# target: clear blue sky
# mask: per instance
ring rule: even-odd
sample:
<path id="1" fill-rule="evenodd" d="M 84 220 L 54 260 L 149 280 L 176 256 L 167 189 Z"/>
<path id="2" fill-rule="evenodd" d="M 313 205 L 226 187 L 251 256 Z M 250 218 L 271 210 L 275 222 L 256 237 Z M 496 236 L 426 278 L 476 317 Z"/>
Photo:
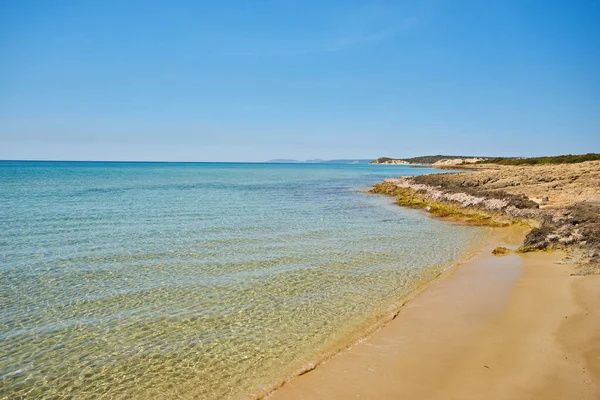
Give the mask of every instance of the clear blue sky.
<path id="1" fill-rule="evenodd" d="M 569 1 L 298 1 L 50 1 L 0 1 L 0 159 L 259 161 L 275 158 L 374 158 L 380 156 L 401 157 L 443 153 L 472 155 L 529 156 L 600 151 L 600 2 L 591 0 Z"/>

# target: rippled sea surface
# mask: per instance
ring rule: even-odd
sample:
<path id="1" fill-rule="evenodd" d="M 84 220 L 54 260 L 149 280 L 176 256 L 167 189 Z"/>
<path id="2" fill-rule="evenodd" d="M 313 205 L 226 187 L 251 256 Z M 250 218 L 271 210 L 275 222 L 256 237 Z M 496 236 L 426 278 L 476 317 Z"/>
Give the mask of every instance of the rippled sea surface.
<path id="1" fill-rule="evenodd" d="M 425 173 L 429 170 L 394 166 L 360 165 L 93 163 L 45 162 L 0 162 L 0 399 L 190 398 L 207 399 L 237 399 L 260 393 L 346 342 L 398 305 L 398 301 L 424 280 L 431 279 L 481 237 L 482 229 L 449 224 L 391 204 L 390 199 L 360 191 L 386 177 Z"/>

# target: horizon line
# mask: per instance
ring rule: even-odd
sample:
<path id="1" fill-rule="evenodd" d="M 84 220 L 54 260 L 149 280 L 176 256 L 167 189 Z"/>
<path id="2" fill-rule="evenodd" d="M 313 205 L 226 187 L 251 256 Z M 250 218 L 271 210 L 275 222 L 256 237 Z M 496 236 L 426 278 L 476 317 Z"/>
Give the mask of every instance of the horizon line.
<path id="1" fill-rule="evenodd" d="M 267 164 L 296 164 L 301 163 L 318 164 L 318 162 L 309 163 L 310 160 L 301 160 L 289 159 L 289 162 L 281 161 L 277 161 L 278 159 L 263 161 L 184 161 L 138 160 L 80 160 L 58 159 L 0 159 L 0 162 L 71 162 L 94 163 L 237 163 L 239 164 L 244 163 Z M 354 160 L 361 160 L 365 161 L 370 160 L 375 160 L 375 158 L 354 159 L 349 158 L 347 159 L 342 159 L 320 160 L 323 161 Z"/>

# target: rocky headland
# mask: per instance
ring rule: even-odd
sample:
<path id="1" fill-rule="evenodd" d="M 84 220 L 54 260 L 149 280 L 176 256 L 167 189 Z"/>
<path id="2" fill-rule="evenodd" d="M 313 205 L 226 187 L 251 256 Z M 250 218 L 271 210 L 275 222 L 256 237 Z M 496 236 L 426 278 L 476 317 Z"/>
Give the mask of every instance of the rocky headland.
<path id="1" fill-rule="evenodd" d="M 568 259 L 578 265 L 577 274 L 600 274 L 600 161 L 589 161 L 574 164 L 534 165 L 521 165 L 477 164 L 476 172 L 444 173 L 387 179 L 374 187 L 371 192 L 396 196 L 399 205 L 422 209 L 436 216 L 456 219 L 469 223 L 494 226 L 506 226 L 514 224 L 523 224 L 532 228 L 518 251 L 522 252 L 541 251 L 556 249 L 566 250 Z"/>

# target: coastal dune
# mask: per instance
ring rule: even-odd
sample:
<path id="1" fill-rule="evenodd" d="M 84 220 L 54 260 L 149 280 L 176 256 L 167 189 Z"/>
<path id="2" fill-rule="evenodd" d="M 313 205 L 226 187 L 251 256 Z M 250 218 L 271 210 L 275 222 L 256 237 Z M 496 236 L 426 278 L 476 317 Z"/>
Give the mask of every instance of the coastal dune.
<path id="1" fill-rule="evenodd" d="M 600 312 L 594 305 L 600 304 L 600 276 L 571 276 L 572 265 L 560 263 L 563 252 L 514 254 L 504 257 L 491 256 L 491 249 L 500 245 L 515 248 L 523 237 L 523 228 L 496 228 L 490 241 L 473 259 L 461 266 L 451 275 L 436 281 L 423 293 L 403 308 L 397 318 L 368 338 L 334 357 L 311 372 L 293 379 L 268 398 L 275 400 L 324 399 L 589 399 L 600 399 Z"/>

